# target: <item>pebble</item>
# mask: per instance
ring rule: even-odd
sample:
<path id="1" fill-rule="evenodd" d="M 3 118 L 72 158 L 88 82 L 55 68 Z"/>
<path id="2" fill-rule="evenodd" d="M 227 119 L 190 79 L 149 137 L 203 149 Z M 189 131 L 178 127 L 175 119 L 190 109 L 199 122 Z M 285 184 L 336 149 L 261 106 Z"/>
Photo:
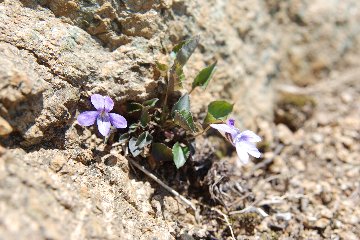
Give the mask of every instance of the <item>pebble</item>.
<path id="1" fill-rule="evenodd" d="M 329 219 L 332 219 L 333 217 L 333 212 L 329 209 L 325 207 L 322 206 L 320 212 L 321 217 Z"/>
<path id="2" fill-rule="evenodd" d="M 353 96 L 349 93 L 347 92 L 345 92 L 340 95 L 341 99 L 344 103 L 348 103 L 352 101 L 353 100 Z"/>
<path id="3" fill-rule="evenodd" d="M 4 136 L 10 134 L 13 130 L 13 129 L 9 123 L 3 118 L 0 115 L 0 136 Z"/>
<path id="4" fill-rule="evenodd" d="M 325 218 L 321 218 L 315 222 L 314 226 L 319 228 L 324 229 L 328 226 L 329 226 L 330 222 L 330 220 Z"/>
<path id="5" fill-rule="evenodd" d="M 275 156 L 277 157 L 274 157 L 273 163 L 269 168 L 269 170 L 273 173 L 280 173 L 287 170 L 287 168 L 285 162 L 283 158 L 279 156 Z"/>
<path id="6" fill-rule="evenodd" d="M 319 133 L 315 133 L 313 134 L 312 135 L 312 140 L 316 143 L 322 143 L 324 141 L 324 137 L 323 134 Z"/>
<path id="7" fill-rule="evenodd" d="M 277 127 L 277 134 L 281 142 L 282 142 L 287 145 L 291 144 L 293 136 L 293 134 L 289 128 L 286 125 L 282 124 L 278 124 Z"/>
<path id="8" fill-rule="evenodd" d="M 58 153 L 60 154 L 55 155 L 51 161 L 50 163 L 50 167 L 53 171 L 57 172 L 60 171 L 63 166 L 67 161 L 66 157 L 62 154 Z"/>
<path id="9" fill-rule="evenodd" d="M 305 171 L 306 167 L 303 161 L 298 159 L 299 160 L 297 160 L 293 162 L 293 166 L 294 166 L 296 170 L 301 171 Z"/>
<path id="10" fill-rule="evenodd" d="M 352 232 L 341 232 L 339 233 L 340 239 L 353 240 L 358 240 L 359 238 Z"/>
<path id="11" fill-rule="evenodd" d="M 285 212 L 287 213 L 276 213 L 275 216 L 277 220 L 279 220 L 290 221 L 292 217 L 292 214 L 289 212 Z"/>

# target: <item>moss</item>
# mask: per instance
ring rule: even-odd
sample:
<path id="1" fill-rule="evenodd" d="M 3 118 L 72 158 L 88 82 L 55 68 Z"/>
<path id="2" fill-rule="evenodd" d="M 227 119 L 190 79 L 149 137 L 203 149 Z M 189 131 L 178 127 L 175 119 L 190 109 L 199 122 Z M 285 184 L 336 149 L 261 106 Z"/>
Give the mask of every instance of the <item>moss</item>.
<path id="1" fill-rule="evenodd" d="M 292 131 L 296 131 L 298 129 L 302 127 L 306 120 L 308 120 L 312 115 L 314 111 L 316 104 L 315 99 L 311 96 L 300 94 L 283 93 L 285 94 L 281 94 L 277 102 L 277 107 L 275 110 L 275 123 L 282 123 L 288 126 Z"/>
<path id="2" fill-rule="evenodd" d="M 287 94 L 282 94 L 279 104 L 292 105 L 292 106 L 301 108 L 307 105 L 315 106 L 316 104 L 316 103 L 313 97 L 307 95 L 299 94 L 295 94 L 285 93 Z"/>

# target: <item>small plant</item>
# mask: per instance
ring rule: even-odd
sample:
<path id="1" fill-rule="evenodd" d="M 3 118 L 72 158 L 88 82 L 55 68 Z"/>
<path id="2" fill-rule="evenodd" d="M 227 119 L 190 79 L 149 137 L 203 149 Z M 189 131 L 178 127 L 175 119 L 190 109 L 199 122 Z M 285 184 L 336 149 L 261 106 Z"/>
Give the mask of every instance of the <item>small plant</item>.
<path id="1" fill-rule="evenodd" d="M 207 126 L 211 123 L 221 122 L 226 119 L 233 109 L 233 105 L 225 101 L 216 101 L 209 104 L 207 116 L 202 123 L 195 120 L 191 111 L 191 99 L 190 95 L 196 87 L 206 89 L 216 68 L 216 61 L 200 71 L 195 78 L 189 91 L 179 96 L 179 91 L 183 89 L 183 84 L 185 77 L 183 69 L 188 60 L 198 45 L 199 38 L 195 37 L 180 43 L 174 47 L 170 55 L 170 63 L 167 64 L 156 62 L 157 67 L 166 84 L 166 91 L 160 99 L 154 99 L 146 101 L 141 104 L 135 102 L 127 104 L 129 113 L 139 112 L 139 122 L 131 125 L 129 131 L 120 137 L 120 142 L 128 142 L 129 151 L 135 157 L 139 155 L 152 159 L 155 163 L 163 161 L 173 161 L 177 169 L 181 168 L 194 153 L 194 149 L 192 146 L 195 137 L 205 131 L 202 126 Z"/>
<path id="2" fill-rule="evenodd" d="M 216 68 L 216 61 L 200 71 L 194 79 L 190 90 L 181 95 L 179 90 L 183 90 L 183 83 L 185 79 L 183 68 L 198 45 L 199 41 L 198 36 L 182 42 L 174 47 L 169 57 L 169 63 L 155 63 L 166 85 L 166 90 L 163 96 L 145 101 L 141 103 L 135 102 L 127 102 L 127 111 L 136 121 L 130 125 L 127 132 L 120 135 L 118 144 L 123 144 L 133 157 L 141 156 L 148 159 L 150 164 L 154 166 L 163 161 L 173 161 L 178 170 L 196 153 L 193 144 L 196 137 L 212 127 L 220 131 L 236 148 L 241 163 L 247 163 L 249 158 L 248 153 L 255 157 L 260 157 L 260 153 L 253 143 L 262 140 L 257 135 L 250 131 L 240 132 L 234 125 L 234 121 L 230 120 L 226 125 L 224 122 L 233 110 L 233 104 L 223 100 L 214 101 L 209 104 L 206 117 L 201 121 L 196 121 L 191 111 L 191 95 L 195 88 L 199 87 L 205 90 L 209 83 Z M 91 100 L 97 111 L 85 112 L 79 115 L 78 122 L 83 126 L 93 125 L 96 119 L 101 135 L 108 136 L 111 124 L 117 128 L 127 128 L 127 121 L 121 115 L 110 113 L 114 104 L 110 98 L 96 94 L 91 96 Z"/>

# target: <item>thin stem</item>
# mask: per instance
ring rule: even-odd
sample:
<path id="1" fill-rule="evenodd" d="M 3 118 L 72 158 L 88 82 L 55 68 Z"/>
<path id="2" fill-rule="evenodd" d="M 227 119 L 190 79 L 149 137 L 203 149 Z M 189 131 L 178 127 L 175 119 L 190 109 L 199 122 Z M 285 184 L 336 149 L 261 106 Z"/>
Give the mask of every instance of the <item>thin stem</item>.
<path id="1" fill-rule="evenodd" d="M 200 132 L 193 136 L 193 138 L 195 138 L 203 134 L 209 130 L 211 126 L 209 124 L 204 130 Z"/>
<path id="2" fill-rule="evenodd" d="M 166 78 L 166 82 L 167 86 L 166 89 L 165 98 L 163 104 L 160 120 L 162 124 L 164 124 L 162 123 L 166 120 L 167 108 L 167 104 L 169 92 L 169 87 L 170 89 L 169 82 L 169 71 L 167 71 Z"/>
<path id="3" fill-rule="evenodd" d="M 144 166 L 142 166 L 132 159 L 128 157 L 127 156 L 128 161 L 134 166 L 156 182 L 179 199 L 185 204 L 191 208 L 196 212 L 196 208 L 192 202 L 181 195 L 176 191 L 164 183 L 153 174 L 146 170 Z"/>
<path id="4" fill-rule="evenodd" d="M 220 211 L 220 210 L 216 208 L 212 208 L 210 209 L 216 212 L 222 216 L 223 216 L 224 220 L 226 223 L 230 231 L 232 239 L 235 240 L 236 240 L 232 227 L 229 221 L 228 216 Z"/>
<path id="5" fill-rule="evenodd" d="M 203 134 L 208 131 L 211 127 L 209 124 L 205 129 L 200 132 L 199 132 L 195 135 L 189 138 L 191 139 L 195 138 Z M 221 120 L 219 120 L 213 123 L 211 124 L 216 124 L 223 123 L 225 122 Z"/>
<path id="6" fill-rule="evenodd" d="M 190 96 L 191 94 L 195 88 L 192 88 L 189 93 Z"/>

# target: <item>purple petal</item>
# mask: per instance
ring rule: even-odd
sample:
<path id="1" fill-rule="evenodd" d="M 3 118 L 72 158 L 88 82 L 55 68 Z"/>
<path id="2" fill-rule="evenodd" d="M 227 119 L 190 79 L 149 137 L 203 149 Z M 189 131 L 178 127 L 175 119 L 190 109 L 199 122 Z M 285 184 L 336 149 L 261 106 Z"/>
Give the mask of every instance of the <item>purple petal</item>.
<path id="1" fill-rule="evenodd" d="M 97 123 L 99 131 L 103 136 L 108 136 L 109 134 L 110 129 L 111 125 L 109 118 L 109 116 L 105 116 L 103 117 L 99 116 L 97 119 Z"/>
<path id="2" fill-rule="evenodd" d="M 110 119 L 111 124 L 115 127 L 118 128 L 126 128 L 127 126 L 127 120 L 122 116 L 118 114 L 114 113 L 109 113 Z"/>
<path id="3" fill-rule="evenodd" d="M 86 111 L 82 113 L 77 117 L 78 123 L 82 126 L 89 126 L 94 124 L 97 117 L 99 113 L 96 111 Z"/>
<path id="4" fill-rule="evenodd" d="M 253 132 L 249 130 L 245 130 L 247 131 L 243 131 L 240 135 L 240 141 L 256 142 L 260 142 L 261 141 L 261 137 L 260 137 Z"/>
<path id="5" fill-rule="evenodd" d="M 238 133 L 236 128 L 230 126 L 226 124 L 210 124 L 211 127 L 218 130 L 222 135 L 225 135 L 225 133 L 229 133 L 234 136 L 235 135 Z"/>
<path id="6" fill-rule="evenodd" d="M 235 120 L 233 119 L 228 119 L 227 124 L 231 126 L 234 126 L 235 122 Z"/>
<path id="7" fill-rule="evenodd" d="M 249 161 L 249 156 L 247 150 L 247 149 L 243 144 L 243 142 L 239 142 L 237 143 L 236 144 L 236 148 L 237 154 L 241 163 L 243 164 L 247 164 Z"/>
<path id="8" fill-rule="evenodd" d="M 98 94 L 93 94 L 91 97 L 91 101 L 93 105 L 98 111 L 102 111 L 104 108 L 105 104 L 104 97 L 102 95 Z"/>
<path id="9" fill-rule="evenodd" d="M 110 97 L 106 96 L 104 98 L 104 108 L 106 112 L 110 112 L 113 108 L 114 107 L 114 103 L 112 99 Z"/>

